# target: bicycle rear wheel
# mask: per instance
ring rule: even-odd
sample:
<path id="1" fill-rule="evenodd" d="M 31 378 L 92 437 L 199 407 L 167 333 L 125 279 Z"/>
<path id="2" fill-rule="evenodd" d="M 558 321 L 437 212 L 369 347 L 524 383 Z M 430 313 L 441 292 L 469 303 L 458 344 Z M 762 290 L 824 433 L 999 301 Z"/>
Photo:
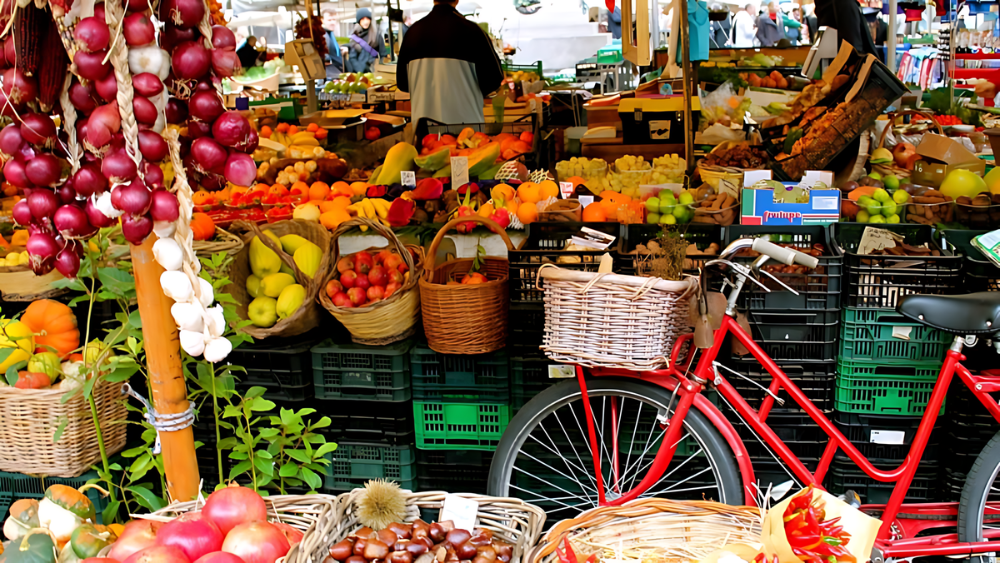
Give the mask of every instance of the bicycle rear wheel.
<path id="1" fill-rule="evenodd" d="M 580 512 L 598 506 L 597 485 L 580 388 L 576 380 L 567 380 L 544 391 L 526 404 L 511 421 L 499 444 L 491 466 L 488 485 L 490 495 L 503 497 L 512 496 L 537 505 L 546 510 L 552 522 L 573 517 Z M 661 414 L 666 415 L 671 393 L 663 388 L 639 381 L 599 378 L 587 382 L 600 453 L 601 465 L 607 499 L 614 499 L 631 490 L 645 476 L 663 440 L 665 428 L 656 418 Z M 732 504 L 743 503 L 740 474 L 731 448 L 704 415 L 692 407 L 683 421 L 683 434 L 671 463 L 660 479 L 642 497 L 664 497 L 679 500 L 712 500 Z"/>
<path id="2" fill-rule="evenodd" d="M 961 496 L 958 514 L 958 530 L 959 540 L 965 542 L 998 541 L 997 546 L 1000 552 L 1000 497 L 1000 431 L 985 446 L 969 472 Z"/>

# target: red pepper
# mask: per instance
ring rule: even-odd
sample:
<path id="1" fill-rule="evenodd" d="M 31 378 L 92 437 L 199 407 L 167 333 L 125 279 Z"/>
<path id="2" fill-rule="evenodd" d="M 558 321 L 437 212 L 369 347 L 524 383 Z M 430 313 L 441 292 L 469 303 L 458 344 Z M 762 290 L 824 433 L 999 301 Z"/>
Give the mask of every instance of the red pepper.
<path id="1" fill-rule="evenodd" d="M 794 554 L 801 560 L 810 563 L 825 563 L 818 556 L 806 550 L 801 549 L 793 547 L 792 549 Z"/>
<path id="2" fill-rule="evenodd" d="M 806 534 L 804 535 L 790 535 L 786 536 L 788 541 L 791 546 L 806 549 L 811 549 L 819 543 L 821 542 L 820 536 L 817 534 Z"/>
<path id="3" fill-rule="evenodd" d="M 433 178 L 426 178 L 419 181 L 411 194 L 412 199 L 419 201 L 432 200 L 439 199 L 443 193 L 443 184 L 439 179 Z"/>
<path id="4" fill-rule="evenodd" d="M 413 216 L 415 211 L 415 202 L 401 198 L 396 198 L 392 203 L 387 214 L 386 221 L 393 227 L 397 228 L 407 226 L 410 220 Z"/>

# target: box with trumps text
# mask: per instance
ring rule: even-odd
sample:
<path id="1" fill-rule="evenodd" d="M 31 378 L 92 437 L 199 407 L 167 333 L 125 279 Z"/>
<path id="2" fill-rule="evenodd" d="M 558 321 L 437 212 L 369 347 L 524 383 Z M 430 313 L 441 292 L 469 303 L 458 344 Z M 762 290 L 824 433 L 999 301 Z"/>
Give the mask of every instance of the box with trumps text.
<path id="1" fill-rule="evenodd" d="M 839 190 L 810 190 L 808 203 L 794 203 L 774 202 L 774 189 L 754 189 L 744 188 L 742 196 L 742 225 L 809 225 L 834 223 L 839 221 L 841 194 Z M 795 186 L 794 182 L 787 186 Z"/>

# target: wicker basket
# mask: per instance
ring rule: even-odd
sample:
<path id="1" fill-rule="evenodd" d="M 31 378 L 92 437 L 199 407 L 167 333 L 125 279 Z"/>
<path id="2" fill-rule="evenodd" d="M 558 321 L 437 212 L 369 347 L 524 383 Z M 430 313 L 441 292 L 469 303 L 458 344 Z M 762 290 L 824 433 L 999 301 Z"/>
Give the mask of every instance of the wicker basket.
<path id="1" fill-rule="evenodd" d="M 271 249 L 278 253 L 284 263 L 294 271 L 297 282 L 306 288 L 306 297 L 301 307 L 292 315 L 284 319 L 280 319 L 274 326 L 267 328 L 249 326 L 241 329 L 257 340 L 273 336 L 288 337 L 300 335 L 318 326 L 321 313 L 316 302 L 316 297 L 323 285 L 329 265 L 329 253 L 325 253 L 313 279 L 300 272 L 293 259 L 268 237 L 264 235 L 257 225 L 243 222 L 240 226 L 248 231 L 244 241 L 245 246 L 237 255 L 230 270 L 230 278 L 232 282 L 224 291 L 231 294 L 237 303 L 237 312 L 242 319 L 248 318 L 248 306 L 252 299 L 246 291 L 246 280 L 251 274 L 249 261 L 250 243 L 255 235 Z M 329 233 L 317 223 L 298 220 L 278 221 L 266 227 L 280 238 L 289 234 L 296 234 L 316 244 L 322 249 L 329 248 Z"/>
<path id="2" fill-rule="evenodd" d="M 458 281 L 469 272 L 474 262 L 471 258 L 450 260 L 436 267 L 436 253 L 445 235 L 459 224 L 473 222 L 484 225 L 500 235 L 510 251 L 514 248 L 505 231 L 496 223 L 486 218 L 475 216 L 454 219 L 443 226 L 429 247 L 419 285 L 423 324 L 429 347 L 438 353 L 451 354 L 479 354 L 493 352 L 504 347 L 506 343 L 509 302 L 509 264 L 507 259 L 486 258 L 481 267 L 489 281 L 475 285 L 446 285 L 451 281 Z"/>
<path id="3" fill-rule="evenodd" d="M 621 506 L 598 507 L 584 512 L 574 519 L 564 520 L 554 525 L 531 553 L 528 563 L 552 563 L 558 559 L 556 549 L 563 551 L 566 537 L 581 562 L 596 552 L 599 560 L 616 559 L 620 561 L 656 561 L 666 563 L 686 563 L 699 560 L 727 544 L 745 543 L 759 543 L 761 535 L 761 513 L 756 507 L 732 506 L 710 501 L 674 501 L 656 498 L 632 500 Z"/>
<path id="4" fill-rule="evenodd" d="M 239 236 L 219 227 L 216 227 L 215 240 L 207 241 L 193 241 L 193 249 L 198 256 L 210 257 L 213 255 L 221 252 L 233 256 L 237 255 L 244 246 L 244 241 Z"/>
<path id="5" fill-rule="evenodd" d="M 328 554 L 329 546 L 318 533 L 319 528 L 337 517 L 337 497 L 321 494 L 308 495 L 281 495 L 264 497 L 268 510 L 268 519 L 288 524 L 303 532 L 303 540 L 292 548 L 283 560 L 284 563 L 321 563 Z M 181 503 L 176 503 L 148 515 L 140 515 L 138 518 L 163 522 L 168 522 L 186 513 L 199 511 L 204 505 L 203 499 Z"/>
<path id="6" fill-rule="evenodd" d="M 681 281 L 671 281 L 655 278 L 567 270 L 544 264 L 537 275 L 544 280 L 545 332 L 543 350 L 554 361 L 594 367 L 609 367 L 636 370 L 652 370 L 663 366 L 677 336 L 688 331 L 688 297 L 697 290 L 697 281 L 692 278 Z"/>
<path id="7" fill-rule="evenodd" d="M 937 129 L 939 134 L 944 135 L 945 132 L 932 113 L 915 110 L 901 110 L 903 111 L 893 112 L 887 115 L 889 123 L 883 130 L 875 147 L 872 151 L 883 148 L 888 133 L 893 126 L 896 118 L 908 115 L 914 115 L 929 118 L 932 123 Z M 913 171 L 907 169 L 898 167 L 893 163 L 888 164 L 872 164 L 872 170 L 883 175 L 895 175 L 901 179 L 908 179 Z"/>
<path id="8" fill-rule="evenodd" d="M 6 430 L 0 437 L 0 471 L 68 478 L 77 477 L 90 470 L 93 464 L 100 460 L 99 444 L 89 405 L 80 392 L 65 402 L 61 401 L 67 391 L 58 389 L 29 390 L 3 386 L 0 390 L 0 425 Z M 93 392 L 104 441 L 108 455 L 116 453 L 125 447 L 127 414 L 125 398 L 121 393 L 122 383 L 109 383 L 103 380 L 94 386 Z M 63 422 L 67 423 L 58 441 L 53 443 L 54 436 Z"/>
<path id="9" fill-rule="evenodd" d="M 495 537 L 514 546 L 510 563 L 519 563 L 527 560 L 528 553 L 540 537 L 546 515 L 540 508 L 515 498 L 501 498 L 462 493 L 452 495 L 473 500 L 479 504 L 476 526 L 491 530 Z M 323 547 L 328 549 L 361 526 L 357 516 L 358 504 L 366 490 L 359 488 L 338 497 L 338 517 L 325 521 L 316 535 L 325 539 Z M 414 493 L 404 491 L 407 511 L 404 520 L 410 522 L 423 517 L 421 511 L 439 512 L 448 493 L 439 491 Z"/>
<path id="10" fill-rule="evenodd" d="M 59 289 L 51 287 L 51 283 L 64 278 L 56 269 L 42 276 L 36 276 L 28 265 L 12 267 L 0 267 L 0 291 L 3 301 L 29 302 L 41 299 L 53 298 L 68 293 L 68 289 Z"/>
<path id="11" fill-rule="evenodd" d="M 409 274 L 402 287 L 387 299 L 366 307 L 349 309 L 335 306 L 325 290 L 319 291 L 318 298 L 320 304 L 348 329 L 355 343 L 369 345 L 385 345 L 408 338 L 415 333 L 420 314 L 420 295 L 416 286 L 422 262 L 415 264 L 410 251 L 401 242 L 392 231 L 378 222 L 363 218 L 356 218 L 341 224 L 332 234 L 332 266 L 323 285 L 340 276 L 335 267 L 340 258 L 339 238 L 347 232 L 358 226 L 367 226 L 389 241 L 390 247 L 398 252 L 407 266 Z M 368 249 L 376 251 L 381 249 Z M 422 255 L 422 249 L 418 254 Z"/>

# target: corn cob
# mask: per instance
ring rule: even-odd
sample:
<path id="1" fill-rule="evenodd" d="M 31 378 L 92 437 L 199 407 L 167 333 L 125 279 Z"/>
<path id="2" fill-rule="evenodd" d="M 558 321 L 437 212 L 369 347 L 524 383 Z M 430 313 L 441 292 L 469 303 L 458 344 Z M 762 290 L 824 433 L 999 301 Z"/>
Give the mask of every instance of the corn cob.
<path id="1" fill-rule="evenodd" d="M 55 20 L 51 17 L 47 17 L 47 24 L 40 41 L 42 47 L 41 52 L 46 53 L 40 62 L 37 74 L 39 89 L 39 101 L 44 111 L 49 111 L 58 101 L 65 82 L 69 64 L 69 59 L 65 49 Z"/>
<path id="2" fill-rule="evenodd" d="M 36 7 L 33 2 L 17 11 L 14 27 L 17 65 L 28 76 L 34 76 L 42 57 L 42 43 L 39 39 L 47 32 L 47 20 L 51 19 L 45 11 Z"/>

